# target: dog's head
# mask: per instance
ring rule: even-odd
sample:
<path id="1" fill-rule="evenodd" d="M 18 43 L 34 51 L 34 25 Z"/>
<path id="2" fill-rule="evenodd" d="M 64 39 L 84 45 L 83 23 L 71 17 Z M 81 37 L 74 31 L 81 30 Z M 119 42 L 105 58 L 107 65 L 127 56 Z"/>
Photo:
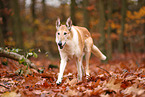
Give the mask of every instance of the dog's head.
<path id="1" fill-rule="evenodd" d="M 60 49 L 64 49 L 63 48 L 67 43 L 67 41 L 71 38 L 72 32 L 71 34 L 71 29 L 72 23 L 71 18 L 68 18 L 66 22 L 66 25 L 61 25 L 59 17 L 56 22 L 56 30 L 57 28 L 56 35 L 56 42 Z"/>

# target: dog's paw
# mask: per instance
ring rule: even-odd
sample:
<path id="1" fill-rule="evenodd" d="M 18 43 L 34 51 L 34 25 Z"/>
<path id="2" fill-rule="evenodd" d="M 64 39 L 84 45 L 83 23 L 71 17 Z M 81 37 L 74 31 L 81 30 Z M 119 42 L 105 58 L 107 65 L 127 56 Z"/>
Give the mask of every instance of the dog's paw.
<path id="1" fill-rule="evenodd" d="M 88 80 L 90 77 L 89 73 L 86 73 L 86 79 Z"/>
<path id="2" fill-rule="evenodd" d="M 61 81 L 57 80 L 56 83 L 58 85 L 62 84 L 61 83 Z"/>
<path id="3" fill-rule="evenodd" d="M 86 72 L 86 76 L 90 77 L 88 76 L 90 76 L 89 72 Z"/>
<path id="4" fill-rule="evenodd" d="M 77 80 L 80 81 L 82 81 L 82 75 L 81 77 L 78 73 L 77 78 Z"/>

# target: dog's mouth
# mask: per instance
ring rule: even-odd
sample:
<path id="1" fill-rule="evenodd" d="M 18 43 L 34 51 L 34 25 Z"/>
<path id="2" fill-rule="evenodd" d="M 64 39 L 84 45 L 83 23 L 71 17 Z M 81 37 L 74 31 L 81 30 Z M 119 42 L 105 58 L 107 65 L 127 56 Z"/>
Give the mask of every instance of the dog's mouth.
<path id="1" fill-rule="evenodd" d="M 66 41 L 63 45 L 59 45 L 59 48 L 62 49 L 63 49 L 64 45 L 65 47 Z"/>

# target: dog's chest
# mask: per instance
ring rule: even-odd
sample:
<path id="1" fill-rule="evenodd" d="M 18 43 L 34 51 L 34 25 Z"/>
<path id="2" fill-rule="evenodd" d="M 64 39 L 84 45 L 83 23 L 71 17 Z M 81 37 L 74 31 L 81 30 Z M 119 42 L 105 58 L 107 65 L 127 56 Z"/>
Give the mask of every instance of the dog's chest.
<path id="1" fill-rule="evenodd" d="M 77 57 L 80 55 L 81 51 L 80 45 L 79 42 L 79 37 L 78 33 L 75 29 L 74 27 L 70 28 L 72 29 L 73 36 L 71 40 L 67 40 L 66 43 L 66 44 L 62 50 L 60 51 L 63 53 L 65 53 L 63 54 L 70 58 Z"/>
<path id="2" fill-rule="evenodd" d="M 64 47 L 63 52 L 64 54 L 65 52 L 65 55 L 68 55 L 66 56 L 70 58 L 77 57 L 80 52 L 80 48 L 78 44 L 74 41 L 70 40 L 71 41 L 68 41 L 66 46 Z"/>

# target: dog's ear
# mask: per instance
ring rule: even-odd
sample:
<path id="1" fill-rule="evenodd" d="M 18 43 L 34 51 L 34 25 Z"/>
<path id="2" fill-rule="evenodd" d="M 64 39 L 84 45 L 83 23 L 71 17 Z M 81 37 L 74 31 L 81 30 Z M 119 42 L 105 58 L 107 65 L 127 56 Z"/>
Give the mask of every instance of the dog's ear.
<path id="1" fill-rule="evenodd" d="M 60 19 L 59 17 L 56 21 L 56 29 L 58 30 L 60 26 L 61 22 L 60 24 Z"/>
<path id="2" fill-rule="evenodd" d="M 71 29 L 72 23 L 71 17 L 69 17 L 66 22 L 66 25 L 69 30 Z"/>

